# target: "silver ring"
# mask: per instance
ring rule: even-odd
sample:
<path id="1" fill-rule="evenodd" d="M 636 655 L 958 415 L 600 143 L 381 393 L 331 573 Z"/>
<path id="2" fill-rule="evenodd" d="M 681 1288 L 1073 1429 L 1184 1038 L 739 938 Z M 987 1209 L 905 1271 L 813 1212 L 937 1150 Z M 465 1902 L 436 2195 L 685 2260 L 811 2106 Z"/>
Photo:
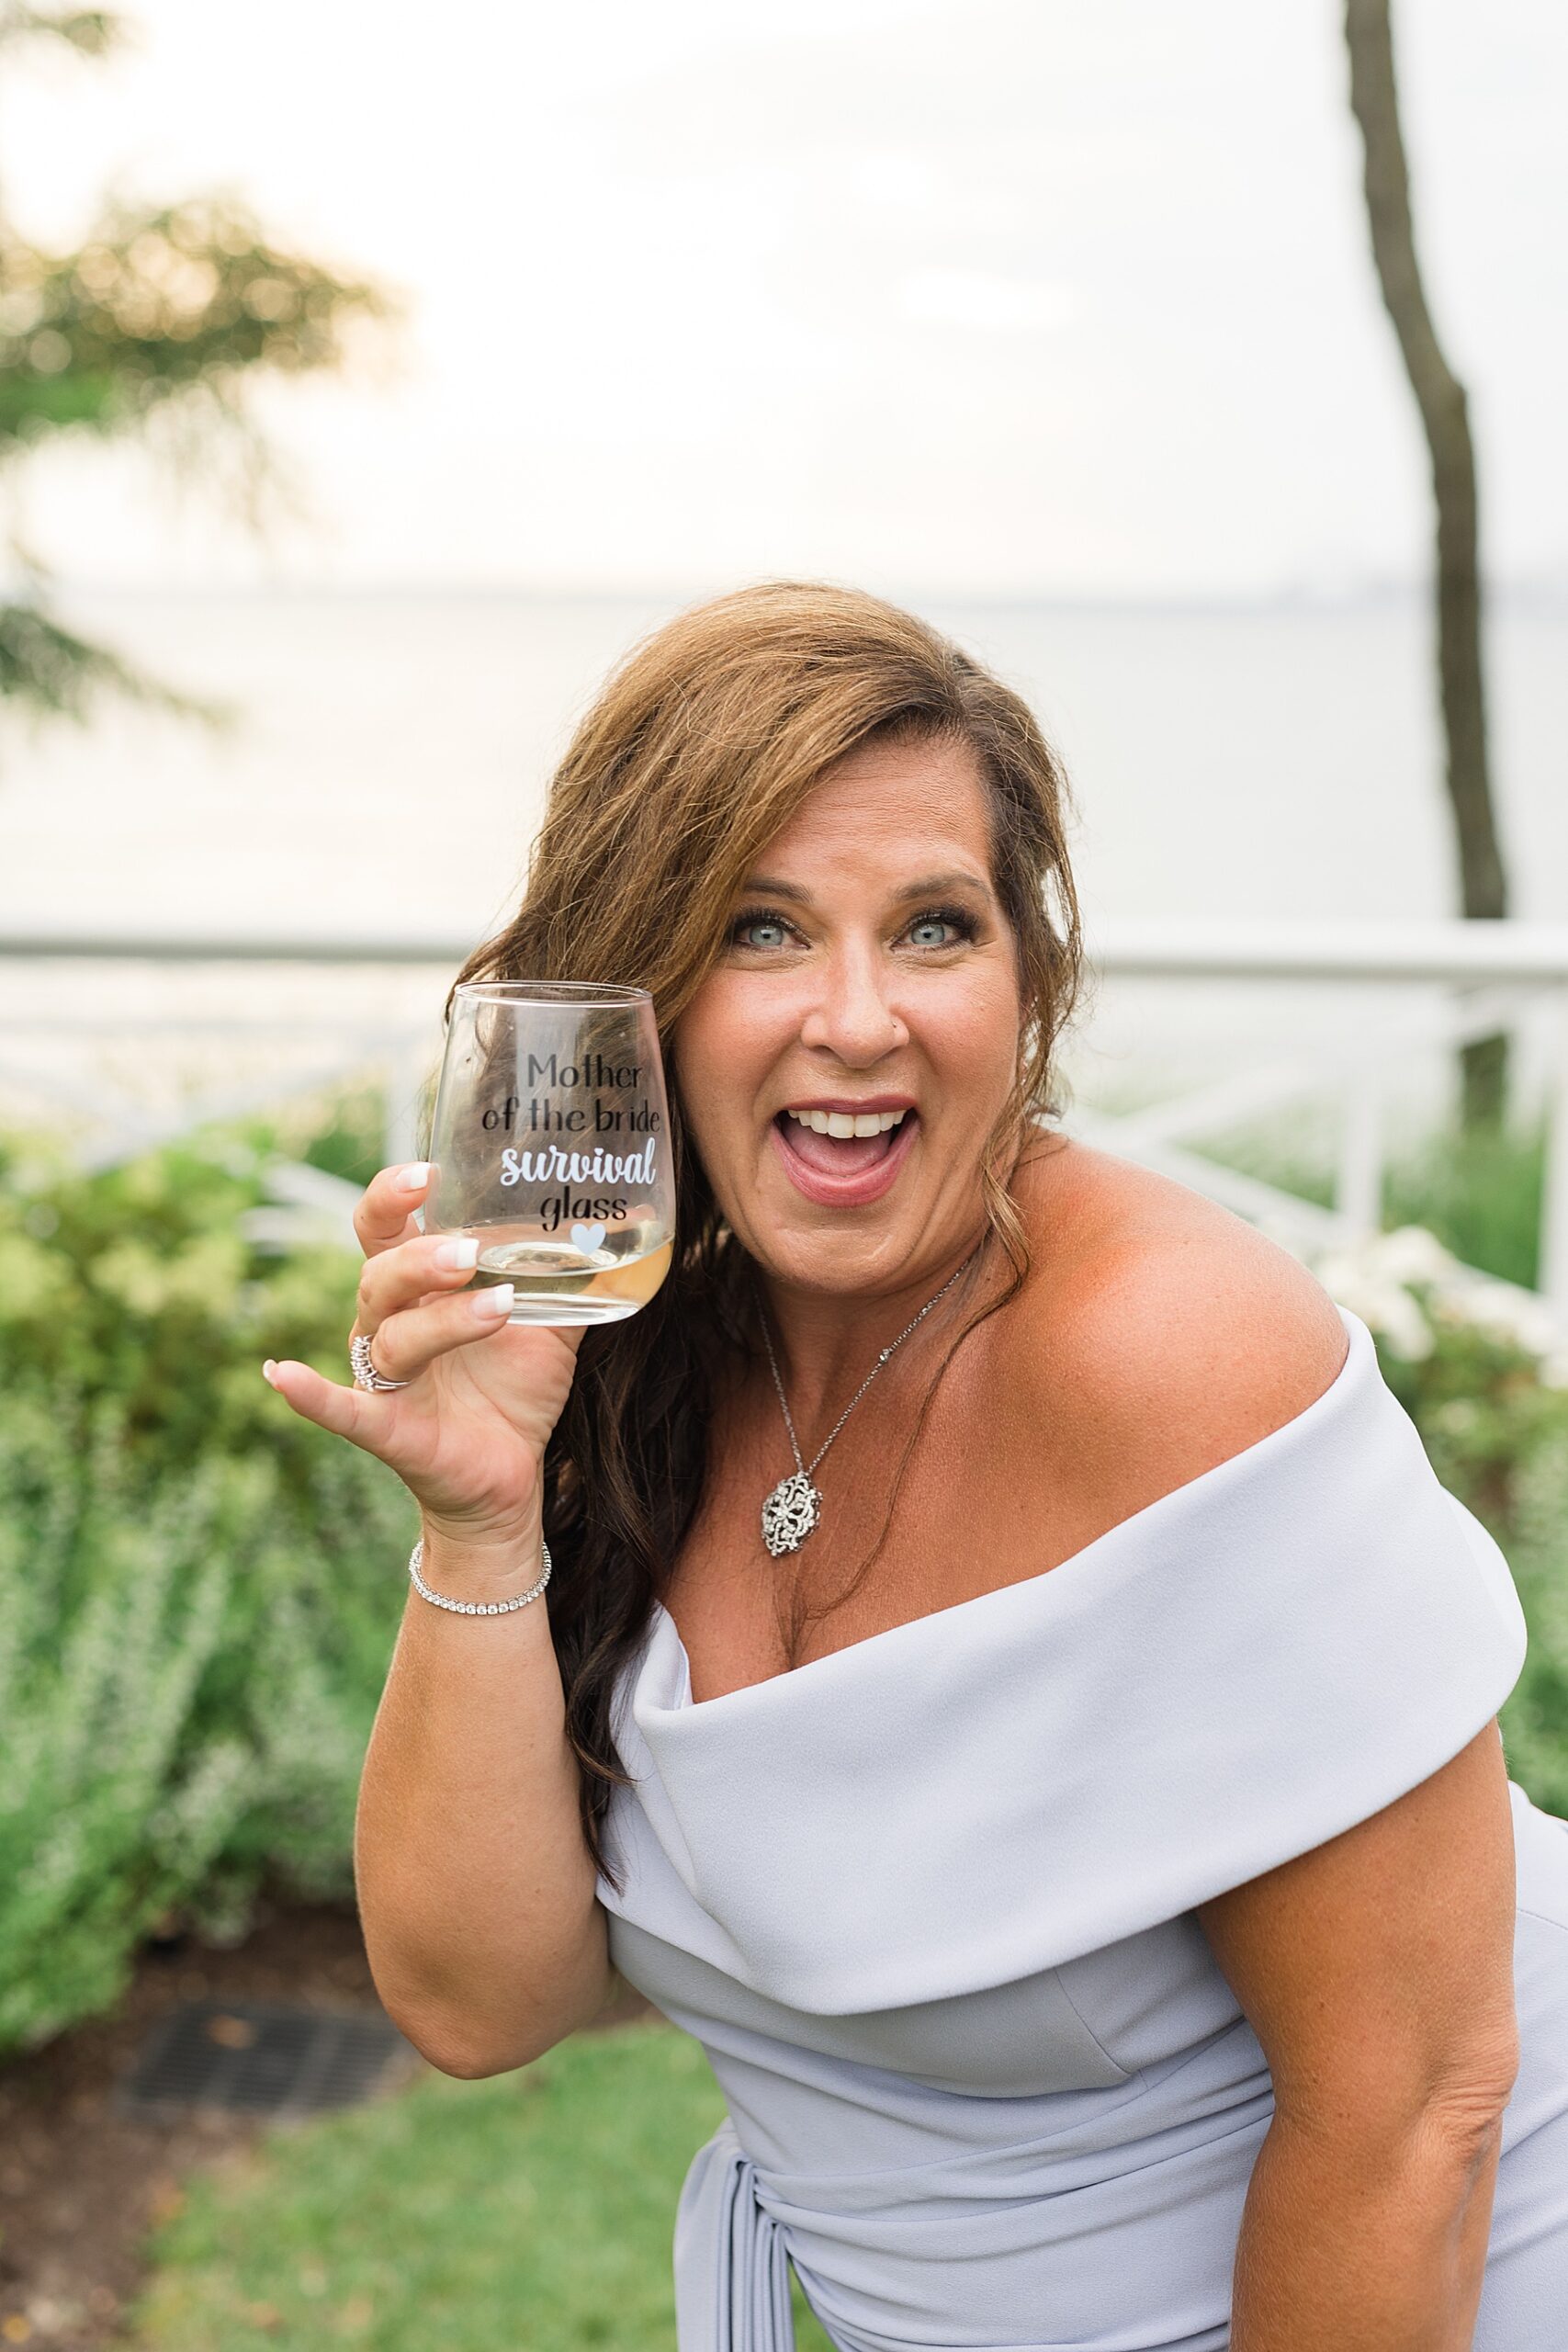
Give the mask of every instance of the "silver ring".
<path id="1" fill-rule="evenodd" d="M 367 1390 L 391 1390 L 409 1385 L 408 1381 L 389 1379 L 376 1368 L 370 1357 L 370 1335 L 360 1334 L 351 1340 L 349 1352 L 354 1373 L 354 1385 Z"/>

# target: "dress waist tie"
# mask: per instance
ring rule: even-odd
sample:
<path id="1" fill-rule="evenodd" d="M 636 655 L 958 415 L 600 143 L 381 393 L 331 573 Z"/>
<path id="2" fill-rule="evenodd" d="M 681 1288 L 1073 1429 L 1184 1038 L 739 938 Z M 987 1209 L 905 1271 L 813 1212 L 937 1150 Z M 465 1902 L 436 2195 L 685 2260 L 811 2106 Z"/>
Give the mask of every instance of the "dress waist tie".
<path id="1" fill-rule="evenodd" d="M 795 2352 L 787 2251 L 782 2224 L 764 2210 L 758 2197 L 756 2166 L 741 2149 L 728 2115 L 716 2132 L 695 2154 L 682 2187 L 673 2232 L 678 2352 Z"/>

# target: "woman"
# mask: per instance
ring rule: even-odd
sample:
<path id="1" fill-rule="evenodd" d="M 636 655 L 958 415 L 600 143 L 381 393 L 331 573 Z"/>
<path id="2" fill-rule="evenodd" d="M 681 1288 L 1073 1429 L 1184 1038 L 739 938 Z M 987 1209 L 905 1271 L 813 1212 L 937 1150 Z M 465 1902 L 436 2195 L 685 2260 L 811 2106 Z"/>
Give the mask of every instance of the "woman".
<path id="1" fill-rule="evenodd" d="M 675 2224 L 682 2352 L 770 2352 L 790 2341 L 788 2264 L 842 2351 L 1560 2352 L 1568 2306 L 1568 1833 L 1508 1781 L 1495 1714 L 1520 1670 L 1523 1619 L 1496 1546 L 1434 1476 L 1359 1323 L 1277 1246 L 1186 1188 L 1066 1138 L 1054 1124 L 1053 1051 L 1074 1000 L 1080 950 L 1059 770 L 1020 699 L 917 620 L 865 595 L 779 584 L 689 612 L 634 652 L 582 723 L 555 782 L 522 910 L 461 977 L 616 978 L 650 987 L 669 1054 L 681 1261 L 645 1312 L 605 1331 L 494 1328 L 498 1293 L 467 1289 L 471 1254 L 417 1228 L 425 1167 L 380 1171 L 357 1215 L 367 1260 L 355 1331 L 369 1390 L 283 1363 L 266 1371 L 293 1408 L 390 1463 L 421 1502 L 425 1587 L 447 1600 L 518 1604 L 555 1562 L 547 1600 L 476 1618 L 411 1598 L 364 1770 L 355 1859 L 367 1948 L 387 2008 L 436 2065 L 469 2076 L 521 2066 L 599 2013 L 617 1971 L 706 2045 L 730 2113 L 691 2167 Z"/>

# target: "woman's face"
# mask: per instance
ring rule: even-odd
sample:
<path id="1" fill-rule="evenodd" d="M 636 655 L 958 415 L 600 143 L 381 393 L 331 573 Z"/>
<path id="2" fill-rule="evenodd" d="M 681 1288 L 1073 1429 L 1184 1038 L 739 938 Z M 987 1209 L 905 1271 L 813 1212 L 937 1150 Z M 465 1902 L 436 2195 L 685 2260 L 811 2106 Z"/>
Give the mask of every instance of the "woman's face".
<path id="1" fill-rule="evenodd" d="M 723 953 L 674 1030 L 675 1067 L 685 1118 L 728 1225 L 771 1276 L 810 1290 L 893 1292 L 959 1256 L 980 1235 L 982 1149 L 1016 1076 L 1021 1019 L 1013 934 L 991 884 L 987 799 L 971 751 L 945 740 L 868 743 L 835 765 L 761 855 L 734 905 Z"/>

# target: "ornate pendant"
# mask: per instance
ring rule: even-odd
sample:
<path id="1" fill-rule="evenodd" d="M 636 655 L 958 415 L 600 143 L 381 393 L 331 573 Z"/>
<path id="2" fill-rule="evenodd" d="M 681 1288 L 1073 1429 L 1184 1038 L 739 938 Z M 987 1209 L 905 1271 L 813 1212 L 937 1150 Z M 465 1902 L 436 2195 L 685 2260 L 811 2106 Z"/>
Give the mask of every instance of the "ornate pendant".
<path id="1" fill-rule="evenodd" d="M 822 1497 L 804 1472 L 796 1472 L 780 1482 L 765 1499 L 761 1510 L 761 1530 L 765 1546 L 774 1558 L 796 1549 L 818 1524 Z"/>

